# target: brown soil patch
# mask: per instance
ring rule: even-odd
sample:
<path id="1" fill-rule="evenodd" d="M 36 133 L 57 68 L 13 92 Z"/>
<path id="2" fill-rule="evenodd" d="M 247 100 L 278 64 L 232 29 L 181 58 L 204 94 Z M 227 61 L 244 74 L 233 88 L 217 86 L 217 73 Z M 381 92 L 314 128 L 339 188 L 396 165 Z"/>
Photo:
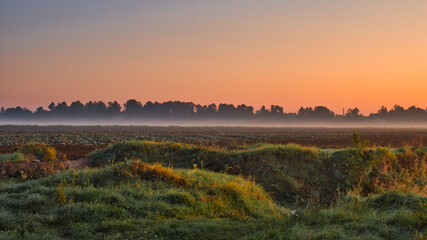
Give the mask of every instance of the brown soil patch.
<path id="1" fill-rule="evenodd" d="M 86 158 L 70 161 L 69 160 L 52 166 L 50 163 L 38 161 L 10 161 L 0 162 L 0 178 L 9 178 L 30 179 L 34 179 L 42 177 L 53 174 L 57 172 L 62 171 L 69 169 L 82 170 L 88 167 L 88 159 Z"/>
<path id="2" fill-rule="evenodd" d="M 64 167 L 60 165 L 56 165 L 52 167 L 49 163 L 45 162 L 31 161 L 6 161 L 4 162 L 0 162 L 0 178 L 12 178 L 29 179 L 33 179 L 46 176 L 54 173 L 60 170 L 64 169 Z"/>

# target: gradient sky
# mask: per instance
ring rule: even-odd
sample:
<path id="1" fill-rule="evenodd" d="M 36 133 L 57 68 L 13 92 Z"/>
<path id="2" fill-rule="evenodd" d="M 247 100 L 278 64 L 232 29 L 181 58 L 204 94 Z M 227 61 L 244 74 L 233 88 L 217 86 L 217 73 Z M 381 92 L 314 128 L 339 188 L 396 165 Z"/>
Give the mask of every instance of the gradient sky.
<path id="1" fill-rule="evenodd" d="M 117 100 L 121 103 L 130 98 L 135 98 L 143 102 L 172 100 L 191 101 L 202 104 L 226 102 L 236 104 L 244 103 L 254 106 L 277 104 L 284 106 L 286 112 L 296 112 L 300 106 L 325 105 L 340 114 L 343 108 L 358 106 L 364 114 L 376 111 L 382 105 L 390 107 L 396 103 L 406 107 L 413 105 L 425 108 L 427 103 L 427 0 L 365 0 L 218 0 L 212 1 L 198 0 L 152 1 L 80 0 L 1 0 L 0 5 L 0 106 L 10 107 L 20 105 L 34 109 L 38 106 L 47 106 L 51 101 L 100 100 L 106 101 Z"/>

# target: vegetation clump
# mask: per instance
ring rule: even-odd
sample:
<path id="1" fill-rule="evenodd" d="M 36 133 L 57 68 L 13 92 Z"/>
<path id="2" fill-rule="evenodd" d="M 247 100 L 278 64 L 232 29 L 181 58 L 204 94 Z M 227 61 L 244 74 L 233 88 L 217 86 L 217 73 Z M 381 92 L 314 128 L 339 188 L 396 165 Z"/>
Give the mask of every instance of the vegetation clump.
<path id="1" fill-rule="evenodd" d="M 194 164 L 204 169 L 237 175 L 241 174 L 249 178 L 254 179 L 265 188 L 268 192 L 272 192 L 274 199 L 285 205 L 300 203 L 306 204 L 310 201 L 318 203 L 329 203 L 336 198 L 339 192 L 348 192 L 358 185 L 362 194 L 379 193 L 392 189 L 398 189 L 406 191 L 424 192 L 426 185 L 426 158 L 427 152 L 425 148 L 419 147 L 409 147 L 394 149 L 379 147 L 375 148 L 371 147 L 356 134 L 354 138 L 354 147 L 347 149 L 320 149 L 312 147 L 304 147 L 293 144 L 284 145 L 258 144 L 242 147 L 238 150 L 228 150 L 207 148 L 186 144 L 149 142 L 145 141 L 121 142 L 111 145 L 102 150 L 91 153 L 89 157 L 90 166 L 101 166 L 136 158 L 147 163 L 159 162 L 165 165 L 181 168 L 192 168 Z"/>
<path id="2" fill-rule="evenodd" d="M 31 143 L 23 145 L 19 148 L 19 152 L 20 152 L 27 155 L 32 155 L 38 159 L 39 160 L 44 162 L 55 163 L 58 161 L 57 154 L 56 150 L 41 143 Z"/>
<path id="3" fill-rule="evenodd" d="M 24 161 L 25 159 L 24 155 L 20 153 L 16 152 L 12 153 L 0 154 L 0 162 L 11 161 Z"/>
<path id="4" fill-rule="evenodd" d="M 58 158 L 56 150 L 53 148 L 40 143 L 37 144 L 33 143 L 29 143 L 18 148 L 18 151 L 10 154 L 0 154 L 0 178 L 30 179 L 38 178 L 52 174 L 60 170 L 67 169 Z"/>
<path id="5" fill-rule="evenodd" d="M 308 206 L 291 210 L 276 205 L 264 190 L 254 183 L 243 178 L 196 169 L 174 169 L 163 167 L 158 164 L 148 164 L 138 161 L 118 163 L 104 168 L 62 172 L 44 178 L 22 182 L 8 181 L 0 182 L 0 239 L 109 239 L 113 238 L 126 239 L 259 239 L 423 239 L 426 234 L 426 220 L 427 198 L 421 195 L 390 192 L 363 197 L 347 194 L 341 194 L 335 203 L 329 207 Z"/>
<path id="6" fill-rule="evenodd" d="M 68 171 L 49 176 L 45 178 L 18 183 L 12 182 L 3 182 L 0 186 L 0 238 L 4 239 L 8 237 L 25 238 L 31 238 L 35 236 L 43 236 L 67 238 L 96 238 L 97 234 L 114 235 L 132 232 L 138 233 L 151 225 L 157 221 L 195 219 L 212 219 L 252 221 L 251 219 L 264 219 L 279 218 L 288 214 L 288 210 L 276 205 L 265 191 L 254 183 L 241 178 L 197 169 L 174 169 L 163 167 L 158 164 L 147 164 L 140 162 L 126 162 L 103 168 L 80 171 Z"/>
<path id="7" fill-rule="evenodd" d="M 424 240 L 427 234 L 426 224 L 427 198 L 416 194 L 406 194 L 393 191 L 381 194 L 375 194 L 365 197 L 359 197 L 352 195 L 341 195 L 336 203 L 327 208 L 310 207 L 299 209 L 290 217 L 275 221 L 256 232 L 243 238 L 244 239 L 281 239 L 285 240 L 292 239 L 360 239 L 413 239 Z"/>

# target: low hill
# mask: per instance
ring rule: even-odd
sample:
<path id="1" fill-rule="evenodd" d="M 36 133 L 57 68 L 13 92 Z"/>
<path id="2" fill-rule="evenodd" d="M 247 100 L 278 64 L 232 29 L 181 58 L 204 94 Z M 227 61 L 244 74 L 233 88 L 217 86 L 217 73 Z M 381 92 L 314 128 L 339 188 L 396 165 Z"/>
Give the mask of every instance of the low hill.
<path id="1" fill-rule="evenodd" d="M 394 149 L 379 147 L 367 147 L 359 143 L 352 148 L 342 149 L 322 149 L 291 144 L 286 145 L 270 144 L 260 144 L 245 146 L 240 146 L 240 150 L 224 150 L 170 142 L 161 142 L 133 141 L 115 143 L 102 150 L 91 153 L 89 157 L 89 162 L 92 167 L 102 166 L 131 159 L 140 159 L 145 162 L 159 162 L 167 166 L 172 166 L 176 168 L 191 168 L 195 165 L 204 169 L 236 175 L 241 174 L 248 178 L 253 179 L 273 195 L 274 199 L 284 205 L 292 206 L 296 203 L 306 204 L 308 200 L 328 204 L 334 201 L 339 192 L 348 192 L 358 185 L 363 196 L 373 193 L 380 193 L 390 190 L 414 191 L 422 194 L 426 192 L 427 178 L 427 148 L 408 146 Z"/>
<path id="2" fill-rule="evenodd" d="M 172 219 L 188 220 L 209 219 L 223 220 L 238 219 L 242 220 L 279 218 L 289 213 L 289 211 L 276 205 L 269 196 L 257 185 L 241 178 L 197 169 L 187 170 L 182 169 L 178 170 L 163 167 L 158 164 L 147 164 L 140 162 L 129 162 L 106 167 L 102 169 L 94 169 L 81 171 L 67 171 L 44 178 L 22 182 L 3 182 L 0 187 L 0 228 L 2 232 L 1 239 L 9 237 L 26 238 L 32 239 L 41 237 L 46 238 L 67 237 L 83 239 L 95 238 L 97 233 L 110 234 L 119 234 L 125 232 L 141 231 L 157 221 Z"/>

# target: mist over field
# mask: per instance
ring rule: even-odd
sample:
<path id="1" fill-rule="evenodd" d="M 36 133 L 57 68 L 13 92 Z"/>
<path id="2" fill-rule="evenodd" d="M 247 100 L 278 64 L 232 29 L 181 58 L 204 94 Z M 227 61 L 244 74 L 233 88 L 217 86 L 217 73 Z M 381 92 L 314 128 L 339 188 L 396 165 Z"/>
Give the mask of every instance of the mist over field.
<path id="1" fill-rule="evenodd" d="M 59 125 L 80 126 L 160 126 L 203 127 L 214 127 L 218 126 L 225 127 L 273 127 L 277 128 L 290 127 L 329 128 L 418 128 L 422 129 L 427 128 L 427 122 L 400 122 L 388 123 L 371 121 L 373 122 L 356 122 L 322 121 L 296 121 L 252 120 L 245 121 L 243 120 L 167 120 L 161 119 L 139 120 L 117 119 L 112 119 L 110 120 L 28 120 L 0 120 L 0 125 L 28 125 L 51 126 Z"/>

